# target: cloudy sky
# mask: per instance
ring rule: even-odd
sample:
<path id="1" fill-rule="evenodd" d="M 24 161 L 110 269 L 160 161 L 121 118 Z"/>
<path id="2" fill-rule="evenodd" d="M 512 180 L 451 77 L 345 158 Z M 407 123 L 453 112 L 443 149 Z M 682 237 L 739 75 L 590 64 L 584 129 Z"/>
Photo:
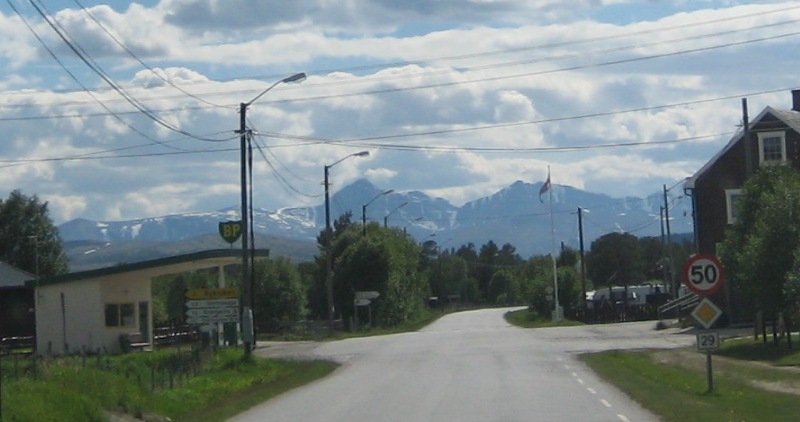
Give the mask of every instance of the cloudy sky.
<path id="1" fill-rule="evenodd" d="M 49 202 L 51 216 L 57 224 L 74 218 L 117 220 L 235 207 L 240 199 L 239 106 L 288 76 L 304 71 L 308 77 L 300 84 L 279 83 L 248 107 L 246 126 L 254 131 L 254 205 L 270 209 L 321 204 L 323 167 L 360 151 L 369 151 L 369 157 L 351 157 L 330 168 L 333 191 L 363 177 L 380 187 L 400 191 L 420 190 L 460 205 L 516 182 L 543 182 L 550 165 L 553 182 L 613 196 L 644 196 L 680 184 L 726 144 L 742 120 L 741 99 L 747 97 L 751 117 L 767 106 L 790 109 L 790 91 L 799 87 L 800 2 L 714 0 L 405 0 L 296 1 L 248 0 L 75 1 L 4 0 L 0 4 L 0 196 L 16 189 Z"/>

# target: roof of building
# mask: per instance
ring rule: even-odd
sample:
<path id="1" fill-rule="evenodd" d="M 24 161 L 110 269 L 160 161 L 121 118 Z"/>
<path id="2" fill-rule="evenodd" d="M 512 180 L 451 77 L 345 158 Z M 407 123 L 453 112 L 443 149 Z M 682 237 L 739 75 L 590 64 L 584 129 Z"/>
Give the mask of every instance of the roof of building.
<path id="1" fill-rule="evenodd" d="M 17 287 L 24 286 L 26 281 L 31 280 L 36 278 L 36 276 L 4 262 L 0 261 L 0 287 Z"/>
<path id="2" fill-rule="evenodd" d="M 110 276 L 126 273 L 135 273 L 139 276 L 152 278 L 158 276 L 234 264 L 241 263 L 242 253 L 240 249 L 216 249 L 169 257 L 85 271 L 64 274 L 39 280 L 37 285 L 44 286 Z M 253 251 L 253 256 L 260 258 L 269 257 L 269 249 L 257 249 Z M 29 280 L 25 284 L 32 287 L 36 285 L 36 280 Z"/>
<path id="3" fill-rule="evenodd" d="M 792 110 L 780 110 L 767 106 L 759 115 L 752 119 L 749 125 L 751 129 L 757 124 L 766 116 L 771 114 L 784 123 L 793 130 L 800 133 L 800 112 Z M 694 188 L 695 181 L 701 177 L 711 168 L 715 165 L 718 160 L 722 157 L 742 139 L 745 131 L 741 130 L 735 134 L 725 146 L 698 170 L 695 174 L 688 178 L 685 184 L 685 188 Z"/>

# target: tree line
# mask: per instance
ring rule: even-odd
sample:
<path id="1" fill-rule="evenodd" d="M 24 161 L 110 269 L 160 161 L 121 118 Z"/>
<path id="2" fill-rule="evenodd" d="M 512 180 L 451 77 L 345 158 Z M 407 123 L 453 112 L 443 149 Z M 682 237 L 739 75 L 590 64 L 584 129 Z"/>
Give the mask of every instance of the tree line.
<path id="1" fill-rule="evenodd" d="M 364 320 L 366 310 L 354 305 L 354 294 L 359 291 L 375 291 L 381 295 L 369 306 L 370 317 L 375 325 L 390 327 L 421 317 L 428 308 L 450 306 L 466 307 L 524 305 L 546 318 L 554 307 L 555 291 L 553 271 L 557 273 L 558 301 L 568 316 L 580 316 L 586 302 L 582 291 L 614 286 L 632 285 L 666 280 L 676 275 L 669 268 L 679 268 L 691 252 L 691 243 L 673 244 L 669 250 L 660 238 L 639 238 L 629 233 L 610 233 L 595 240 L 585 255 L 586 277 L 581 274 L 581 257 L 579 251 L 565 247 L 558 251 L 554 263 L 550 254 L 522 258 L 511 243 L 499 245 L 490 240 L 479 247 L 472 243 L 446 248 L 429 239 L 419 243 L 397 228 L 385 228 L 374 222 L 367 225 L 365 234 L 349 213 L 338 217 L 330 231 L 322 230 L 317 237 L 318 254 L 313 262 L 294 263 L 285 258 L 258 259 L 254 264 L 255 307 L 254 312 L 259 332 L 285 330 L 299 320 L 327 320 L 326 263 L 330 253 L 335 316 L 347 325 L 355 319 Z M 0 202 L 0 241 L 4 247 L 0 259 L 27 271 L 32 271 L 38 262 L 38 272 L 44 277 L 66 272 L 68 267 L 57 231 L 48 216 L 46 203 L 15 191 L 7 200 Z M 217 274 L 198 272 L 161 277 L 153 285 L 155 325 L 180 324 L 184 319 L 183 290 L 191 288 L 216 287 Z M 240 284 L 241 275 L 237 266 L 229 266 L 226 276 L 234 286 Z M 37 253 L 30 236 L 35 236 L 38 247 Z"/>
<path id="2" fill-rule="evenodd" d="M 376 223 L 367 224 L 366 233 L 349 213 L 338 217 L 329 233 L 323 229 L 317 237 L 318 253 L 314 261 L 295 264 L 285 258 L 262 259 L 256 262 L 254 276 L 256 306 L 254 313 L 259 332 L 288 330 L 298 320 L 325 321 L 328 317 L 326 282 L 327 254 L 331 253 L 333 298 L 336 319 L 341 319 L 347 328 L 355 321 L 367 321 L 367 310 L 374 325 L 390 327 L 420 318 L 432 307 L 526 306 L 543 317 L 548 317 L 554 306 L 554 268 L 557 273 L 559 303 L 568 317 L 581 318 L 586 304 L 584 291 L 613 286 L 634 285 L 648 282 L 662 283 L 670 274 L 668 267 L 670 253 L 660 238 L 640 238 L 624 233 L 610 233 L 594 241 L 585 257 L 587 270 L 585 278 L 581 276 L 580 252 L 567 246 L 560 250 L 554 264 L 550 254 L 522 258 L 511 243 L 499 245 L 490 240 L 479 247 L 472 243 L 446 249 L 431 239 L 418 242 L 397 228 L 385 228 Z M 217 275 L 198 273 L 173 277 L 153 289 L 160 323 L 182 321 L 183 313 L 180 297 L 183 289 L 214 286 Z M 368 310 L 354 305 L 355 292 L 372 291 L 381 294 Z M 691 243 L 673 244 L 671 253 L 682 263 L 691 253 Z"/>

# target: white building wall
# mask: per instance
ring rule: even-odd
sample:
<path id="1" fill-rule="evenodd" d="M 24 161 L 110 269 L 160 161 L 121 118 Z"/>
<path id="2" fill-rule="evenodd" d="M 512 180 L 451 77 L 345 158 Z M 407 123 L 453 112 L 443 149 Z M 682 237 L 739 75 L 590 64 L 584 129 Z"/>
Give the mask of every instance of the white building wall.
<path id="1" fill-rule="evenodd" d="M 148 313 L 145 317 L 148 323 L 148 331 L 152 332 L 152 319 L 151 284 L 149 279 L 134 279 L 129 276 L 117 274 L 111 277 L 69 282 L 39 287 L 36 294 L 37 353 L 45 354 L 77 353 L 83 351 L 117 353 L 121 351 L 119 337 L 123 334 L 140 332 L 139 302 L 147 302 Z M 134 306 L 133 326 L 107 327 L 105 319 L 105 304 L 124 304 L 129 303 Z"/>
<path id="2" fill-rule="evenodd" d="M 96 312 L 102 306 L 97 281 L 89 280 L 39 287 L 36 291 L 36 309 L 37 353 L 42 354 L 59 354 L 79 352 L 83 349 L 87 351 L 95 351 L 103 346 L 103 336 L 102 311 Z"/>

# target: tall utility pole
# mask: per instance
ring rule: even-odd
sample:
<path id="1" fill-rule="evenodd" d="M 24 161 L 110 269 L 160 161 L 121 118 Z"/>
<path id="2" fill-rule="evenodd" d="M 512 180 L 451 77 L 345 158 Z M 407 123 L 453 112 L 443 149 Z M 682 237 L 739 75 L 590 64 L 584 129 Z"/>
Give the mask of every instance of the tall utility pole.
<path id="1" fill-rule="evenodd" d="M 254 282 L 251 269 L 253 257 L 248 255 L 250 229 L 248 199 L 248 187 L 252 182 L 248 176 L 248 167 L 252 173 L 252 161 L 248 164 L 248 157 L 252 157 L 252 153 L 248 154 L 250 146 L 250 133 L 246 126 L 246 119 L 247 108 L 266 93 L 279 84 L 283 83 L 300 82 L 306 79 L 306 73 L 298 73 L 274 83 L 260 93 L 250 101 L 245 103 L 240 103 L 240 124 L 237 132 L 240 136 L 240 177 L 241 199 L 242 283 L 243 296 L 242 305 L 242 323 L 244 352 L 245 358 L 249 358 L 255 342 L 253 311 L 255 301 L 254 296 Z"/>
<path id="2" fill-rule="evenodd" d="M 248 238 L 249 227 L 248 214 L 248 202 L 247 153 L 248 135 L 246 127 L 246 113 L 249 103 L 240 103 L 240 127 L 239 131 L 240 137 L 240 165 L 241 209 L 241 238 L 242 260 L 242 282 L 243 296 L 245 300 L 242 301 L 243 311 L 242 321 L 244 356 L 249 359 L 254 342 L 252 330 L 252 296 L 250 270 L 248 249 L 249 245 Z"/>
<path id="3" fill-rule="evenodd" d="M 662 263 L 662 273 L 664 286 L 671 292 L 671 287 L 669 278 L 668 251 L 668 245 L 666 239 L 666 234 L 664 212 L 665 207 L 662 205 L 660 208 L 660 239 L 662 247 L 662 253 L 663 255 L 661 259 Z"/>
<path id="4" fill-rule="evenodd" d="M 332 268 L 332 252 L 331 248 L 334 236 L 331 226 L 330 216 L 329 177 L 329 171 L 332 167 L 350 157 L 362 157 L 369 156 L 369 151 L 360 151 L 346 156 L 329 165 L 324 165 L 324 188 L 325 210 L 325 221 L 326 225 L 325 248 L 326 261 L 325 282 L 326 287 L 328 327 L 332 333 L 334 326 L 334 310 L 333 291 Z"/>
<path id="5" fill-rule="evenodd" d="M 334 322 L 333 285 L 332 287 L 332 252 L 333 232 L 331 228 L 330 217 L 329 181 L 329 170 L 331 166 L 325 164 L 324 169 L 324 189 L 325 211 L 326 232 L 324 238 L 326 242 L 325 247 L 326 263 L 325 280 L 327 307 L 328 327 L 331 333 L 333 332 Z"/>
<path id="6" fill-rule="evenodd" d="M 388 219 L 394 212 L 407 205 L 408 205 L 408 201 L 406 201 L 392 210 L 384 216 L 384 228 L 388 228 Z"/>
<path id="7" fill-rule="evenodd" d="M 743 124 L 743 128 L 744 132 L 743 134 L 744 140 L 743 144 L 745 151 L 745 179 L 747 179 L 751 176 L 753 171 L 752 152 L 750 138 L 749 121 L 747 99 L 743 97 L 742 102 Z"/>
<path id="8" fill-rule="evenodd" d="M 666 184 L 663 185 L 664 207 L 664 218 L 666 230 L 668 259 L 668 271 L 669 287 L 672 291 L 673 297 L 675 300 L 678 296 L 678 289 L 674 279 L 673 247 L 672 247 L 670 226 L 668 192 Z"/>
<path id="9" fill-rule="evenodd" d="M 378 194 L 368 202 L 362 205 L 362 236 L 366 237 L 366 210 L 369 205 L 380 197 L 394 192 L 394 189 L 389 189 Z"/>
<path id="10" fill-rule="evenodd" d="M 582 303 L 582 308 L 585 314 L 587 304 L 585 299 L 586 297 L 586 266 L 585 261 L 584 238 L 582 218 L 582 208 L 578 206 L 578 215 L 579 237 L 580 256 L 581 268 Z"/>

